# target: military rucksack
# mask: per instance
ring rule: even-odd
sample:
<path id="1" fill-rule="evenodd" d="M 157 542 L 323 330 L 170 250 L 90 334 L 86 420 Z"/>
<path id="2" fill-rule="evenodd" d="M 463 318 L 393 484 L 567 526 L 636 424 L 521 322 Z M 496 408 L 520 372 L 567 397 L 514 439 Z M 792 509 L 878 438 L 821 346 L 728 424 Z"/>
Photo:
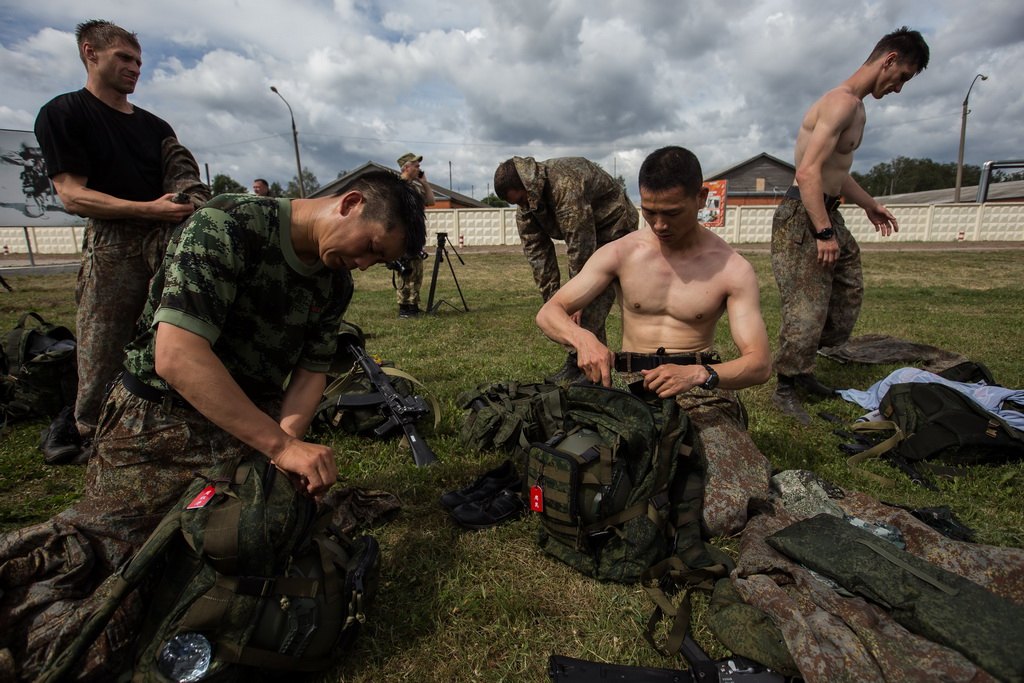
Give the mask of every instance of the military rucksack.
<path id="1" fill-rule="evenodd" d="M 537 542 L 545 551 L 587 575 L 603 580 L 631 583 L 639 581 L 646 570 L 669 557 L 679 557 L 689 568 L 715 564 L 700 537 L 700 518 L 703 489 L 703 469 L 691 446 L 692 430 L 687 416 L 672 399 L 646 401 L 628 392 L 601 387 L 573 385 L 564 390 L 566 411 L 562 430 L 544 442 L 534 442 L 528 451 L 526 484 L 530 507 L 542 519 Z"/>
<path id="2" fill-rule="evenodd" d="M 88 648 L 125 595 L 144 580 L 159 577 L 136 647 L 133 681 L 232 681 L 244 675 L 247 667 L 288 671 L 313 671 L 325 669 L 338 662 L 344 648 L 356 634 L 376 590 L 380 551 L 374 538 L 365 536 L 352 540 L 330 525 L 330 509 L 317 510 L 314 501 L 296 490 L 291 481 L 260 455 L 228 463 L 196 478 L 135 556 L 99 589 L 110 595 L 70 647 L 46 668 L 39 680 L 57 681 L 72 670 L 76 659 Z"/>
<path id="3" fill-rule="evenodd" d="M 73 333 L 65 327 L 48 323 L 37 312 L 29 312 L 22 315 L 15 327 L 5 335 L 0 355 L 0 421 L 39 418 L 53 418 L 63 408 L 74 403 L 77 391 L 76 339 Z"/>
<path id="4" fill-rule="evenodd" d="M 459 440 L 462 445 L 476 451 L 492 449 L 503 450 L 513 455 L 515 460 L 520 460 L 533 442 L 545 440 L 564 429 L 565 411 L 565 394 L 556 384 L 510 382 L 482 384 L 474 390 L 464 392 L 457 397 L 457 405 L 465 411 Z"/>
<path id="5" fill-rule="evenodd" d="M 924 462 L 931 460 L 941 460 L 949 464 L 958 465 L 1007 462 L 1024 458 L 1024 434 L 959 391 L 940 383 L 913 382 L 892 385 L 880 401 L 879 412 L 885 420 L 855 423 L 852 428 L 854 432 L 892 432 L 891 436 L 848 459 L 849 465 L 854 468 L 866 459 L 884 456 L 912 476 L 919 483 L 926 483 L 921 472 L 925 470 L 940 474 L 954 474 L 956 470 Z M 971 369 L 984 366 L 972 364 L 951 368 L 953 381 L 970 381 L 983 378 L 991 380 L 991 373 Z M 885 483 L 892 483 L 884 478 L 876 477 Z M 873 478 L 877 476 L 858 470 Z"/>

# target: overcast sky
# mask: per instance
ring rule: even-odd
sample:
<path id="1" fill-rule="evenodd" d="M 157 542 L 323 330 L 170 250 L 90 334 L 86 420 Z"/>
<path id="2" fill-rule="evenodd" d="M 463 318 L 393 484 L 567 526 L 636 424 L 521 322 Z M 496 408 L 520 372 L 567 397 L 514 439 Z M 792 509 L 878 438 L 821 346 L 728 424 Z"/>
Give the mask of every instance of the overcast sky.
<path id="1" fill-rule="evenodd" d="M 866 101 L 868 125 L 853 169 L 862 171 L 898 155 L 956 162 L 963 99 L 976 73 L 988 75 L 971 90 L 965 162 L 1024 158 L 1024 4 L 1018 0 L 923 0 L 907 1 L 824 0 L 690 1 L 538 0 L 457 2 L 453 0 L 286 0 L 182 0 L 160 3 L 113 0 L 0 0 L 0 128 L 32 130 L 38 108 L 55 95 L 84 86 L 85 74 L 74 43 L 74 26 L 82 20 L 101 17 L 138 33 L 143 49 L 143 72 L 132 101 L 164 118 L 212 175 L 224 172 L 248 187 L 257 175 L 285 185 L 296 173 L 288 108 L 269 88 L 274 84 L 295 111 L 302 161 L 323 184 L 369 160 L 392 166 L 406 150 L 424 155 L 428 179 L 447 188 L 450 164 L 453 189 L 481 198 L 489 191 L 496 165 L 509 156 L 584 156 L 625 177 L 635 199 L 638 166 L 649 152 L 668 144 L 682 144 L 698 154 L 707 176 L 765 151 L 790 162 L 795 131 L 803 112 L 820 95 L 853 74 L 880 36 L 904 24 L 922 31 L 931 47 L 931 65 L 896 95 Z"/>

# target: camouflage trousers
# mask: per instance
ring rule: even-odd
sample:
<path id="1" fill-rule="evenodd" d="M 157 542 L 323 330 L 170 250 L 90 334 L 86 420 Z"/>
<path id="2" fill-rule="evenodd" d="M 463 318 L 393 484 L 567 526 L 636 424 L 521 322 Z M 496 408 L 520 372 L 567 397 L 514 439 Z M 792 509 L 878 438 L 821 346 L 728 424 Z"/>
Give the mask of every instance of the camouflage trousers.
<path id="1" fill-rule="evenodd" d="M 886 610 L 863 598 L 839 592 L 767 544 L 764 538 L 819 511 L 794 507 L 776 498 L 769 512 L 752 517 L 743 532 L 736 569 L 730 578 L 745 603 L 763 611 L 781 634 L 803 680 L 812 683 L 892 681 L 970 681 L 975 683 L 997 680 L 960 653 L 917 634 L 900 625 Z M 909 512 L 884 504 L 865 494 L 837 489 L 820 511 L 853 516 L 875 524 L 884 523 L 900 530 L 908 552 L 935 565 L 980 584 L 993 593 L 1018 604 L 1024 604 L 1024 550 L 952 541 L 913 517 Z M 718 638 L 736 641 L 728 647 L 744 655 L 742 644 L 753 642 L 748 622 L 737 622 Z M 970 628 L 970 619 L 965 617 L 964 628 Z M 797 495 L 809 501 L 815 496 Z M 896 605 L 893 609 L 906 609 L 907 605 Z"/>
<path id="2" fill-rule="evenodd" d="M 78 373 L 79 380 L 74 417 L 84 438 L 92 438 L 107 385 L 120 373 L 124 357 L 122 348 L 136 336 L 136 322 L 145 305 L 150 280 L 162 263 L 167 243 L 175 225 L 145 221 L 90 219 L 87 223 L 76 290 L 77 315 L 76 320 Z M 200 179 L 198 166 L 190 152 L 173 138 L 166 138 L 162 146 L 164 182 L 164 193 L 185 193 L 195 209 L 210 199 L 210 191 Z"/>
<path id="3" fill-rule="evenodd" d="M 813 372 L 817 348 L 836 346 L 848 340 L 859 315 L 864 289 L 859 246 L 847 228 L 839 211 L 829 212 L 840 250 L 838 259 L 833 269 L 824 268 L 817 262 L 817 241 L 811 233 L 812 225 L 802 202 L 794 199 L 784 199 L 775 212 L 773 219 L 771 251 L 772 269 L 780 291 L 781 307 L 781 322 L 779 334 L 779 350 L 775 359 L 775 369 L 778 374 L 793 375 Z"/>
<path id="4" fill-rule="evenodd" d="M 702 524 L 705 534 L 712 536 L 729 535 L 739 532 L 746 525 L 748 503 L 753 499 L 761 499 L 768 496 L 771 466 L 748 434 L 746 412 L 735 391 L 722 389 L 708 390 L 695 387 L 676 397 L 676 402 L 688 416 L 694 428 L 694 447 L 702 456 L 705 472 L 702 511 Z M 616 373 L 619 379 L 627 385 L 642 380 L 640 372 L 628 373 Z"/>
<path id="5" fill-rule="evenodd" d="M 146 401 L 131 394 L 117 381 L 103 407 L 95 441 L 95 453 L 88 463 L 84 494 L 76 504 L 47 521 L 0 536 L 0 622 L 6 626 L 0 636 L 0 667 L 4 648 L 17 668 L 17 680 L 31 680 L 48 659 L 64 650 L 103 595 L 92 594 L 108 576 L 136 552 L 199 471 L 252 451 L 190 408 Z M 107 628 L 88 652 L 80 670 L 80 680 L 112 680 L 111 672 L 127 663 L 145 602 L 135 594 L 118 609 Z M 277 405 L 266 405 L 269 414 L 278 414 Z"/>
<path id="6" fill-rule="evenodd" d="M 609 287 L 582 310 L 580 326 L 594 334 L 602 344 L 607 345 L 606 322 L 607 317 L 615 301 L 616 292 L 614 287 Z"/>
<path id="7" fill-rule="evenodd" d="M 412 258 L 407 261 L 409 268 L 409 272 L 405 275 L 401 277 L 400 283 L 396 290 L 397 294 L 397 303 L 400 305 L 411 305 L 418 306 L 420 301 L 420 291 L 422 286 L 424 271 L 424 261 L 419 258 Z"/>

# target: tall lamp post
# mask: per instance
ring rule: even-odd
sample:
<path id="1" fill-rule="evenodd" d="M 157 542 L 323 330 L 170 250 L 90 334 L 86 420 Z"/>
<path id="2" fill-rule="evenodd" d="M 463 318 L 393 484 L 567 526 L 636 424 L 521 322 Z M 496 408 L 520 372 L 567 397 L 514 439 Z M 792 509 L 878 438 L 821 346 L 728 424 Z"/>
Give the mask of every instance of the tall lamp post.
<path id="1" fill-rule="evenodd" d="M 305 198 L 304 186 L 297 133 L 297 130 L 292 109 L 287 101 L 274 86 L 270 86 L 270 90 L 279 96 L 286 105 L 289 111 L 292 129 L 297 168 L 297 176 L 300 195 L 300 198 Z"/>
<path id="2" fill-rule="evenodd" d="M 963 168 L 963 162 L 965 142 L 965 137 L 967 117 L 969 112 L 968 105 L 970 93 L 975 83 L 978 79 L 987 80 L 987 76 L 979 73 L 974 77 L 963 102 L 957 169 L 955 186 L 954 203 L 960 203 Z"/>

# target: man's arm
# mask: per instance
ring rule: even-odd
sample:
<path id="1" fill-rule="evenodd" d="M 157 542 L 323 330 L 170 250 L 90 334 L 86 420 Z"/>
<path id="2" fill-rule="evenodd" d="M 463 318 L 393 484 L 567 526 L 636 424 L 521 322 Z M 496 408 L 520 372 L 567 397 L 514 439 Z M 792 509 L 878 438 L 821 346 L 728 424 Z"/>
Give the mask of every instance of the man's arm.
<path id="1" fill-rule="evenodd" d="M 288 434 L 298 439 L 303 438 L 312 420 L 316 408 L 322 399 L 326 384 L 326 375 L 296 367 L 292 373 L 282 403 L 280 426 Z"/>
<path id="2" fill-rule="evenodd" d="M 302 441 L 291 430 L 297 431 L 309 422 L 299 412 L 307 409 L 309 393 L 317 386 L 315 380 L 299 372 L 297 388 L 286 393 L 282 425 L 261 410 L 247 397 L 215 354 L 206 339 L 184 329 L 165 323 L 158 323 L 156 334 L 155 367 L 157 374 L 207 419 L 248 445 L 267 456 L 279 469 L 302 477 L 307 491 L 313 496 L 324 492 L 336 481 L 337 473 L 333 450 L 328 447 Z"/>
<path id="3" fill-rule="evenodd" d="M 422 196 L 423 196 L 425 207 L 433 206 L 436 202 L 434 194 L 424 172 L 417 180 L 417 181 L 423 189 Z"/>
<path id="4" fill-rule="evenodd" d="M 614 366 L 615 355 L 609 348 L 600 342 L 594 334 L 574 322 L 573 316 L 601 294 L 616 278 L 619 255 L 619 243 L 613 242 L 596 251 L 578 274 L 565 283 L 538 312 L 535 321 L 546 336 L 556 342 L 573 347 L 577 353 L 579 369 L 592 381 L 611 387 L 611 372 Z"/>
<path id="5" fill-rule="evenodd" d="M 72 213 L 94 219 L 138 219 L 174 223 L 181 222 L 193 212 L 194 208 L 191 202 L 182 204 L 170 201 L 175 194 L 169 193 L 149 202 L 141 202 L 122 199 L 86 187 L 87 177 L 64 172 L 53 177 L 54 185 L 61 200 L 67 210 Z"/>
<path id="6" fill-rule="evenodd" d="M 726 301 L 726 308 L 732 338 L 739 352 L 738 358 L 712 366 L 719 376 L 719 389 L 741 389 L 765 382 L 771 375 L 771 361 L 768 338 L 760 309 L 758 284 L 756 274 L 748 262 L 737 255 L 733 255 L 726 267 L 732 274 Z M 642 371 L 645 387 L 663 398 L 671 397 L 689 390 L 706 382 L 710 375 L 702 365 L 664 365 L 651 370 Z"/>
<path id="7" fill-rule="evenodd" d="M 847 175 L 842 186 L 842 195 L 862 208 L 875 228 L 876 232 L 880 232 L 885 238 L 894 232 L 898 232 L 898 223 L 893 214 L 883 205 L 878 202 L 854 180 L 852 176 Z"/>
<path id="8" fill-rule="evenodd" d="M 541 293 L 543 299 L 546 303 L 558 290 L 560 285 L 560 275 L 554 245 L 550 237 L 543 233 L 534 225 L 532 220 L 523 218 L 517 214 L 517 226 L 523 246 L 523 251 L 532 269 L 534 279 Z"/>

